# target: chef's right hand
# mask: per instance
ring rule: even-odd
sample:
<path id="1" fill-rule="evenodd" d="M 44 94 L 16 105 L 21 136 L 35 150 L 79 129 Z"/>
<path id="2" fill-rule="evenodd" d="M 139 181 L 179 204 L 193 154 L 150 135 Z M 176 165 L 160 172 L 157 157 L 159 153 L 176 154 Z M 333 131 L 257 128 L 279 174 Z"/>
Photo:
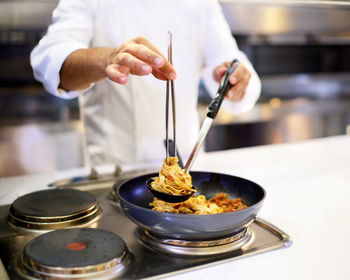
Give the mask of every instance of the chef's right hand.
<path id="1" fill-rule="evenodd" d="M 105 71 L 108 78 L 113 81 L 120 84 L 124 84 L 127 82 L 129 73 L 130 74 L 141 76 L 152 74 L 157 78 L 163 80 L 172 80 L 176 79 L 176 72 L 168 60 L 161 54 L 159 50 L 143 37 L 136 37 L 125 42 L 112 50 L 110 54 L 106 57 L 105 64 L 106 66 Z"/>

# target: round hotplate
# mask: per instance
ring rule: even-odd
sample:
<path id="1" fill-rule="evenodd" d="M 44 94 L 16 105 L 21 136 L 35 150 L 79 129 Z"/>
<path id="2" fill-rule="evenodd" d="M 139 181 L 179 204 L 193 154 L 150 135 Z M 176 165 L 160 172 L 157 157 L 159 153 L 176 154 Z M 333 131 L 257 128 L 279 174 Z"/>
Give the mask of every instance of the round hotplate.
<path id="1" fill-rule="evenodd" d="M 243 250 L 249 244 L 250 244 L 254 237 L 252 232 L 249 227 L 247 227 L 238 232 L 233 235 L 217 238 L 219 239 L 201 240 L 187 240 L 175 239 L 159 235 L 140 228 L 137 230 L 137 235 L 142 245 L 152 250 L 173 255 L 188 256 L 206 256 L 230 253 L 233 254 L 234 251 L 239 250 Z"/>
<path id="2" fill-rule="evenodd" d="M 17 198 L 12 204 L 9 210 L 8 220 L 13 225 L 31 229 L 47 230 L 50 229 L 57 229 L 80 224 L 90 221 L 99 215 L 101 211 L 95 197 L 89 193 L 72 189 L 52 189 L 50 190 L 46 190 L 34 192 Z"/>
<path id="3" fill-rule="evenodd" d="M 108 279 L 110 275 L 114 277 L 119 273 L 124 270 L 129 261 L 129 255 L 128 250 L 123 240 L 117 235 L 107 230 L 91 228 L 71 228 L 65 229 L 55 230 L 37 237 L 30 241 L 24 249 L 22 257 L 22 272 L 27 275 L 41 279 L 60 279 L 60 277 L 67 278 L 92 279 Z"/>

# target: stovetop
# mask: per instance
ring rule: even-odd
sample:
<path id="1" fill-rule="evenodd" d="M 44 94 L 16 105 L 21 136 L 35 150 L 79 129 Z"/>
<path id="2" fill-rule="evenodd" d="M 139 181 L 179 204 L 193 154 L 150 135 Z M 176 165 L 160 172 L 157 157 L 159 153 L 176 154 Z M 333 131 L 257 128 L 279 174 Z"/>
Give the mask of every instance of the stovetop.
<path id="1" fill-rule="evenodd" d="M 102 185 L 94 184 L 89 184 L 85 187 L 83 184 L 69 185 L 69 188 L 75 188 L 88 192 L 93 195 L 96 199 L 102 212 L 98 217 L 89 222 L 78 227 L 103 229 L 116 234 L 124 241 L 130 255 L 130 259 L 122 273 L 116 273 L 114 279 L 156 279 L 207 266 L 218 264 L 284 247 L 289 247 L 292 243 L 291 239 L 287 234 L 268 222 L 258 217 L 248 228 L 249 236 L 249 241 L 244 243 L 243 247 L 238 246 L 233 246 L 227 249 L 230 245 L 225 245 L 219 246 L 219 252 L 217 246 L 207 248 L 203 251 L 191 247 L 184 253 L 177 255 L 177 245 L 169 244 L 175 253 L 159 250 L 156 243 L 152 243 L 152 239 L 147 239 L 148 241 L 144 242 L 146 233 L 126 217 L 119 205 L 112 187 L 115 181 L 109 182 L 105 180 Z M 8 214 L 10 205 L 0 206 L 0 256 L 7 273 L 11 279 L 26 279 L 18 273 L 18 269 L 23 250 L 28 242 L 47 231 L 21 229 L 13 226 L 8 223 Z M 76 226 L 69 228 L 77 228 Z"/>

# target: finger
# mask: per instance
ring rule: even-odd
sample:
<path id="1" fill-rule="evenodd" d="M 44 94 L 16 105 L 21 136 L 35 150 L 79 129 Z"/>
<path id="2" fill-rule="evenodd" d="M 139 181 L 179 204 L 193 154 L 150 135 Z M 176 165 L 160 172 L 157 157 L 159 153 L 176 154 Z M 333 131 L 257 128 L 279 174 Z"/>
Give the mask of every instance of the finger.
<path id="1" fill-rule="evenodd" d="M 166 77 L 168 79 L 172 80 L 176 79 L 176 72 L 172 65 L 170 63 L 160 52 L 157 48 L 146 39 L 143 37 L 138 37 L 134 39 L 136 43 L 145 45 L 146 46 L 153 51 L 162 57 L 164 62 L 162 66 L 158 67 L 160 73 Z"/>
<path id="2" fill-rule="evenodd" d="M 241 81 L 231 87 L 231 88 L 227 94 L 228 99 L 232 101 L 240 101 L 243 97 L 245 93 L 246 88 L 248 84 L 248 82 L 244 80 L 241 80 Z"/>
<path id="3" fill-rule="evenodd" d="M 124 47 L 122 51 L 123 52 L 129 53 L 141 60 L 152 66 L 156 68 L 163 66 L 164 62 L 163 56 L 155 52 L 148 47 L 141 44 L 131 43 L 129 44 L 124 44 Z"/>
<path id="4" fill-rule="evenodd" d="M 227 95 L 228 98 L 232 101 L 237 101 L 241 100 L 244 96 L 247 86 L 248 86 L 251 75 L 249 71 L 247 70 L 246 70 L 242 77 L 241 76 L 240 80 L 235 83 L 230 89 Z"/>
<path id="5" fill-rule="evenodd" d="M 153 69 L 152 73 L 154 76 L 155 77 L 158 79 L 163 80 L 168 80 L 168 79 L 164 74 L 163 76 L 162 72 L 157 69 Z"/>
<path id="6" fill-rule="evenodd" d="M 129 76 L 130 72 L 130 68 L 129 68 L 125 66 L 123 66 L 117 65 L 118 70 L 123 74 L 126 76 Z"/>
<path id="7" fill-rule="evenodd" d="M 177 75 L 174 69 L 170 63 L 166 60 L 163 66 L 159 68 L 159 73 L 165 77 L 170 80 L 175 80 L 177 76 Z"/>
<path id="8" fill-rule="evenodd" d="M 231 85 L 235 85 L 237 83 L 242 79 L 243 79 L 246 74 L 248 71 L 241 63 L 234 72 L 230 75 L 229 80 L 229 81 Z"/>
<path id="9" fill-rule="evenodd" d="M 134 41 L 135 43 L 147 46 L 147 47 L 159 55 L 163 57 L 162 53 L 150 42 L 145 38 L 141 36 L 139 36 L 135 38 L 131 41 Z"/>
<path id="10" fill-rule="evenodd" d="M 127 67 L 130 69 L 130 73 L 132 74 L 141 76 L 150 74 L 152 71 L 152 67 L 148 64 L 139 59 L 132 55 L 133 54 L 123 52 L 123 53 L 118 54 L 115 58 L 115 64 L 122 66 Z"/>
<path id="11" fill-rule="evenodd" d="M 220 82 L 222 78 L 222 77 L 226 71 L 229 64 L 229 62 L 224 62 L 224 63 L 220 65 L 215 68 L 213 73 L 213 77 L 216 82 L 220 83 Z"/>
<path id="12" fill-rule="evenodd" d="M 105 71 L 108 78 L 113 81 L 120 84 L 124 84 L 127 82 L 129 73 L 130 73 L 130 69 L 129 68 L 114 64 L 108 66 Z"/>

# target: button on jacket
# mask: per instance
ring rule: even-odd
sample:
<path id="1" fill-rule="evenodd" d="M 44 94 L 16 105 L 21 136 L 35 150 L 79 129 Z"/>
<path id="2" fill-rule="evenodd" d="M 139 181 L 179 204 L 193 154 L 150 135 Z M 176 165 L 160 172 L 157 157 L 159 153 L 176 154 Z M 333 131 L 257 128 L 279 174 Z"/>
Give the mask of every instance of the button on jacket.
<path id="1" fill-rule="evenodd" d="M 155 46 L 167 57 L 168 30 L 173 33 L 173 62 L 177 75 L 175 83 L 177 126 L 177 144 L 180 154 L 184 157 L 188 156 L 198 136 L 199 126 L 197 107 L 198 85 L 201 78 L 212 95 L 216 93 L 218 85 L 212 78 L 212 70 L 221 63 L 237 58 L 249 69 L 252 75 L 244 97 L 240 102 L 224 101 L 223 108 L 237 114 L 251 109 L 259 97 L 261 86 L 259 78 L 246 57 L 238 48 L 217 2 L 210 0 L 61 0 L 53 13 L 53 20 L 46 34 L 31 53 L 31 62 L 36 79 L 42 82 L 48 92 L 59 97 L 68 99 L 78 97 L 85 128 L 88 153 L 93 165 L 110 163 L 122 165 L 138 162 L 161 162 L 165 156 L 164 140 L 165 136 L 165 81 L 158 80 L 151 75 L 145 76 L 130 76 L 126 85 L 117 84 L 108 79 L 97 82 L 84 90 L 67 92 L 59 88 L 59 72 L 64 61 L 75 50 L 91 47 L 115 47 L 134 37 L 143 36 Z"/>

